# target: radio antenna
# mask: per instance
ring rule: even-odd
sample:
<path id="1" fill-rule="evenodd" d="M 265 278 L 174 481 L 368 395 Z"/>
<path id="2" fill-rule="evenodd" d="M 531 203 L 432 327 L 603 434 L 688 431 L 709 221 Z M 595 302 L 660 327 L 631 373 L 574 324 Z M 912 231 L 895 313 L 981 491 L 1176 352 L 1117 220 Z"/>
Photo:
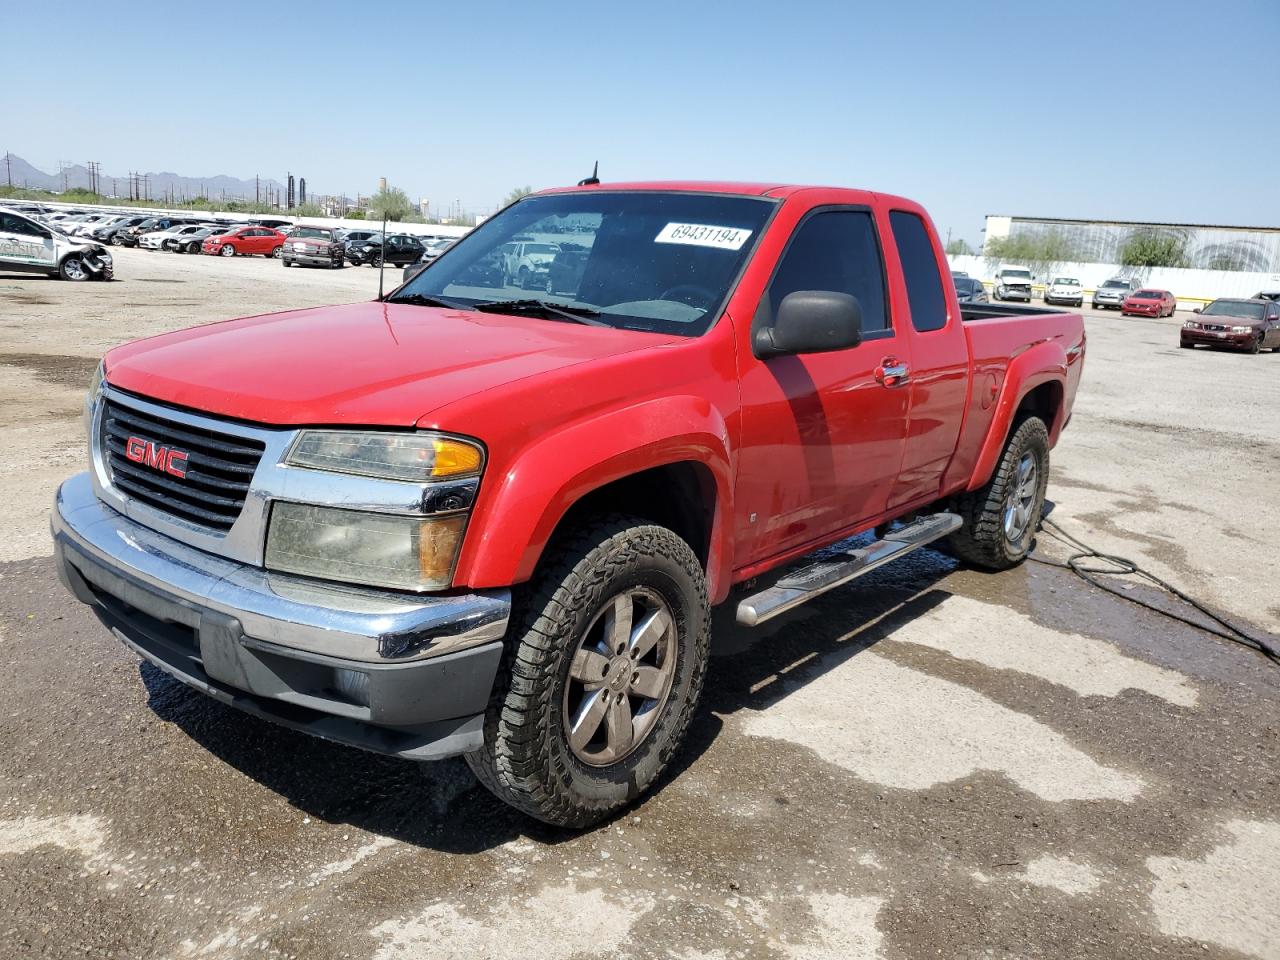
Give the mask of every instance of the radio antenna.
<path id="1" fill-rule="evenodd" d="M 387 250 L 386 239 L 387 214 L 384 210 L 384 217 L 382 223 L 382 228 L 381 245 L 379 259 L 379 289 L 378 300 L 382 301 L 384 296 L 383 289 L 383 282 Z"/>
<path id="2" fill-rule="evenodd" d="M 598 160 L 593 163 L 593 171 L 590 177 L 581 180 L 578 184 L 580 186 L 597 185 L 601 182 L 598 177 Z"/>

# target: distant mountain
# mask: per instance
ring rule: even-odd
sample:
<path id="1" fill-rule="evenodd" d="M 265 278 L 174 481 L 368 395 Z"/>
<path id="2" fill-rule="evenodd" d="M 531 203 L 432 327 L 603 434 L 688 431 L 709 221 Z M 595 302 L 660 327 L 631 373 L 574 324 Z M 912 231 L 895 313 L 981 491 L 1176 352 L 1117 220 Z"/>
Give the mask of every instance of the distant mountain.
<path id="1" fill-rule="evenodd" d="M 223 175 L 204 177 L 187 177 L 171 172 L 140 172 L 151 198 L 158 200 L 170 196 L 180 199 L 205 195 L 212 199 L 218 198 L 254 200 L 256 181 Z M 13 186 L 59 192 L 66 188 L 91 188 L 90 170 L 80 163 L 68 167 L 60 173 L 48 173 L 41 171 L 19 156 L 8 154 L 8 168 L 0 162 L 0 184 L 7 185 L 11 181 Z M 129 196 L 129 172 L 112 174 L 101 172 L 98 179 L 99 191 L 105 195 Z M 263 200 L 272 188 L 283 197 L 286 186 L 275 179 L 264 178 L 257 185 Z"/>

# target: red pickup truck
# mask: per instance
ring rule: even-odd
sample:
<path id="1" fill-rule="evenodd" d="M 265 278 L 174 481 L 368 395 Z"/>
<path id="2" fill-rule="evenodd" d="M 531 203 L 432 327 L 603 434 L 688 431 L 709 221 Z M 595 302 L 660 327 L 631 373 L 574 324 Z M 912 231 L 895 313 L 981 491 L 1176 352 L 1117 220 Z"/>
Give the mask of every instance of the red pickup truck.
<path id="1" fill-rule="evenodd" d="M 1026 307 L 958 304 L 935 230 L 923 208 L 902 198 L 849 189 L 722 183 L 632 183 L 549 190 L 507 206 L 382 301 L 278 313 L 166 334 L 110 350 L 85 404 L 91 468 L 60 487 L 52 523 L 61 578 L 128 647 L 184 683 L 263 718 L 366 749 L 423 760 L 463 753 L 482 783 L 510 804 L 550 823 L 583 827 L 621 808 L 652 785 L 682 743 L 707 672 L 710 607 L 733 599 L 739 623 L 753 626 L 930 542 L 991 570 L 1010 567 L 1026 557 L 1042 507 L 1051 449 L 1069 419 L 1086 344 L 1080 315 Z M 515 236 L 533 236 L 587 251 L 570 288 L 534 298 L 491 269 L 495 257 Z"/>

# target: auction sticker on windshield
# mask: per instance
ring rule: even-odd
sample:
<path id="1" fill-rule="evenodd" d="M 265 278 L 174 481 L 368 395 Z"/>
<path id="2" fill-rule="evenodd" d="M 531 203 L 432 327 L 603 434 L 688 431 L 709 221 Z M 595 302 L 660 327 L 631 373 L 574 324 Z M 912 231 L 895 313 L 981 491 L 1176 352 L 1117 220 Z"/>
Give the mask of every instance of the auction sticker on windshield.
<path id="1" fill-rule="evenodd" d="M 730 250 L 739 250 L 754 231 L 720 226 L 683 223 L 668 223 L 655 238 L 655 242 L 704 246 Z"/>

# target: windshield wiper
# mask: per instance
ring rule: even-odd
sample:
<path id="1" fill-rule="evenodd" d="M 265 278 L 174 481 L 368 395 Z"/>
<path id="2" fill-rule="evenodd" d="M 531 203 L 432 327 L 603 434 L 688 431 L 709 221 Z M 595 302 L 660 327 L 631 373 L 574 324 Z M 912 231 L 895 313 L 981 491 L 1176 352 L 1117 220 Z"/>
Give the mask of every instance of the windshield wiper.
<path id="1" fill-rule="evenodd" d="M 505 301 L 486 301 L 475 304 L 475 309 L 486 312 L 521 314 L 539 314 L 548 319 L 559 319 L 591 326 L 610 327 L 613 325 L 596 319 L 600 316 L 600 311 L 587 307 L 559 304 L 537 299 L 518 299 Z"/>
<path id="2" fill-rule="evenodd" d="M 409 293 L 398 296 L 387 297 L 385 302 L 400 303 L 468 310 L 473 309 L 471 305 L 452 299 L 415 293 Z"/>

